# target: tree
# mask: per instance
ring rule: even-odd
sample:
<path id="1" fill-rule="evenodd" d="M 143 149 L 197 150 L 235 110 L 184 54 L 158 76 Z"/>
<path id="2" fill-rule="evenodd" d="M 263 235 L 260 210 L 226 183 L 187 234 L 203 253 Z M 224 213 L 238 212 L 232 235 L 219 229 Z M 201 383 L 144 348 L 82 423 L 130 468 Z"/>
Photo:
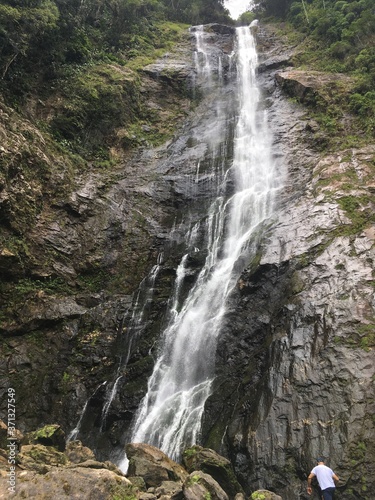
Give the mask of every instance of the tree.
<path id="1" fill-rule="evenodd" d="M 55 28 L 59 16 L 59 12 L 55 3 L 50 0 L 23 0 L 21 8 L 19 1 L 11 1 L 1 0 L 0 7 L 0 58 L 2 66 L 2 70 L 1 77 L 4 78 L 10 66 L 16 59 L 19 55 L 26 56 L 30 48 L 37 38 L 41 36 L 46 32 Z"/>

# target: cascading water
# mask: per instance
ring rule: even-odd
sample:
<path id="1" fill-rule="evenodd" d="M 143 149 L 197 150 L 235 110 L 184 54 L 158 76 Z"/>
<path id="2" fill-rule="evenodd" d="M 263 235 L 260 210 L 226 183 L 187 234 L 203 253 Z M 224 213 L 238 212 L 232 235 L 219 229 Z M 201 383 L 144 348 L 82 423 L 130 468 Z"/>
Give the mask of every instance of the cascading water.
<path id="1" fill-rule="evenodd" d="M 104 401 L 100 417 L 100 423 L 99 432 L 102 433 L 106 425 L 107 416 L 114 399 L 117 393 L 118 387 L 124 375 L 133 347 L 141 333 L 144 326 L 146 311 L 153 297 L 155 281 L 160 270 L 163 259 L 163 254 L 158 254 L 157 264 L 152 268 L 150 272 L 141 282 L 136 296 L 132 315 L 129 322 L 128 333 L 123 351 L 119 361 L 115 379 L 111 382 L 106 381 L 102 383 L 88 399 L 85 403 L 78 421 L 75 427 L 68 435 L 67 442 L 78 438 L 81 431 L 81 427 L 86 415 L 89 405 L 101 388 L 105 386 L 105 392 Z M 119 322 L 119 330 L 122 330 L 124 318 L 122 317 Z"/>
<path id="2" fill-rule="evenodd" d="M 173 459 L 178 459 L 183 448 L 199 441 L 202 417 L 206 400 L 210 395 L 214 376 L 216 347 L 228 296 L 235 286 L 243 266 L 251 257 L 252 237 L 262 222 L 269 218 L 272 213 L 276 191 L 281 187 L 281 180 L 277 167 L 271 159 L 271 141 L 267 126 L 267 113 L 260 105 L 260 93 L 256 83 L 257 56 L 254 39 L 247 26 L 236 29 L 237 35 L 236 64 L 233 70 L 238 104 L 233 163 L 220 181 L 234 183 L 234 194 L 227 199 L 221 193 L 226 192 L 222 185 L 217 191 L 218 195 L 211 205 L 205 221 L 207 236 L 206 261 L 188 295 L 182 304 L 179 296 L 185 270 L 187 255 L 183 257 L 177 272 L 174 297 L 171 303 L 170 321 L 163 335 L 160 353 L 148 383 L 148 391 L 140 406 L 133 428 L 132 442 L 145 442 L 160 448 Z M 199 29 L 197 35 L 197 64 L 201 64 L 201 73 L 212 79 L 210 62 Z M 126 457 L 120 466 L 125 469 Z"/>

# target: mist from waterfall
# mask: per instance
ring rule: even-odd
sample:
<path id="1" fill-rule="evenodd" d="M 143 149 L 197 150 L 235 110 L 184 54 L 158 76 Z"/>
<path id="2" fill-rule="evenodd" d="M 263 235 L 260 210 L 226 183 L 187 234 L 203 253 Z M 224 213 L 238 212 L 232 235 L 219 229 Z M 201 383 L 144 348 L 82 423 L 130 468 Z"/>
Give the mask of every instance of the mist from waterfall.
<path id="1" fill-rule="evenodd" d="M 234 56 L 232 73 L 235 80 L 235 102 L 237 106 L 233 161 L 223 178 L 223 182 L 231 182 L 234 187 L 229 198 L 222 194 L 225 190 L 219 189 L 204 221 L 207 238 L 206 258 L 205 263 L 186 298 L 181 298 L 181 286 L 186 272 L 187 254 L 183 257 L 177 270 L 173 297 L 171 301 L 170 321 L 163 334 L 159 353 L 153 372 L 148 382 L 148 390 L 139 408 L 133 427 L 132 442 L 143 442 L 156 446 L 176 461 L 185 447 L 199 443 L 202 417 L 207 399 L 211 393 L 215 370 L 215 359 L 217 343 L 229 295 L 236 285 L 241 270 L 251 258 L 252 239 L 258 228 L 272 213 L 276 191 L 281 188 L 281 178 L 271 156 L 271 139 L 267 123 L 267 111 L 262 108 L 256 79 L 257 55 L 254 39 L 248 27 L 241 27 L 236 29 L 236 48 Z M 203 65 L 199 71 L 209 73 L 211 66 L 203 43 L 197 30 L 197 48 L 205 57 L 197 57 L 197 64 Z M 194 241 L 187 241 L 187 247 L 194 245 Z M 207 73 L 207 80 L 214 77 Z"/>

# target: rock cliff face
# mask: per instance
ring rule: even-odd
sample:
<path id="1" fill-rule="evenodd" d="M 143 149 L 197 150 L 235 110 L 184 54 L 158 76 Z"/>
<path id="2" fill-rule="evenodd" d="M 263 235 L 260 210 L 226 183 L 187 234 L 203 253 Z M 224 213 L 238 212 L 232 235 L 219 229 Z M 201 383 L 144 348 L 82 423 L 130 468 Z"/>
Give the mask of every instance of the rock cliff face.
<path id="1" fill-rule="evenodd" d="M 374 146 L 320 154 L 314 149 L 314 138 L 322 133 L 311 124 L 307 110 L 284 99 L 284 90 L 293 96 L 319 95 L 323 82 L 337 81 L 341 76 L 308 75 L 275 67 L 275 58 L 264 52 L 261 77 L 265 88 L 272 96 L 272 128 L 288 165 L 288 179 L 274 224 L 266 231 L 255 262 L 250 263 L 241 276 L 219 345 L 217 387 L 208 405 L 206 424 L 206 439 L 210 446 L 218 446 L 224 434 L 224 446 L 245 486 L 274 488 L 288 498 L 304 498 L 305 479 L 317 455 L 323 455 L 342 479 L 339 488 L 342 498 L 370 498 L 374 478 L 372 437 L 373 433 L 374 317 L 373 263 L 374 259 L 373 193 Z"/>
<path id="2" fill-rule="evenodd" d="M 108 172 L 87 169 L 78 175 L 73 160 L 51 147 L 33 124 L 2 104 L 1 132 L 6 139 L 1 148 L 3 171 L 1 198 L 3 239 L 0 255 L 4 309 L 1 330 L 1 391 L 14 386 L 17 392 L 17 425 L 26 431 L 56 421 L 69 433 L 79 422 L 80 440 L 96 450 L 99 460 L 116 459 L 127 441 L 130 422 L 143 395 L 154 360 L 152 352 L 164 315 L 187 229 L 181 216 L 190 213 L 190 222 L 201 218 L 210 196 L 210 178 L 203 182 L 209 159 L 203 117 L 217 112 L 211 99 L 190 101 L 180 95 L 181 81 L 188 90 L 193 80 L 192 39 L 176 52 L 144 70 L 143 91 L 153 106 L 181 106 L 175 138 L 157 149 L 145 145 Z M 287 499 L 305 498 L 306 478 L 318 454 L 323 456 L 340 477 L 341 499 L 370 499 L 374 486 L 374 297 L 373 293 L 374 225 L 374 146 L 325 153 L 320 150 L 324 134 L 302 103 L 330 99 L 329 85 L 343 79 L 291 71 L 292 50 L 268 29 L 261 28 L 257 34 L 261 60 L 259 78 L 274 137 L 274 154 L 283 156 L 288 172 L 276 215 L 264 233 L 254 260 L 246 264 L 231 299 L 217 351 L 217 379 L 205 412 L 202 443 L 229 458 L 246 493 L 266 487 Z M 212 25 L 209 37 L 219 53 L 230 55 L 233 45 L 233 29 Z M 189 281 L 193 281 L 202 261 L 191 256 Z M 202 158 L 201 183 L 194 183 L 197 159 Z M 228 120 L 227 141 L 232 139 L 234 117 Z M 121 380 L 110 406 L 106 406 L 116 381 Z M 142 314 L 141 326 L 134 318 Z M 302 104 L 287 97 L 298 97 Z M 26 198 L 28 205 L 16 201 Z"/>

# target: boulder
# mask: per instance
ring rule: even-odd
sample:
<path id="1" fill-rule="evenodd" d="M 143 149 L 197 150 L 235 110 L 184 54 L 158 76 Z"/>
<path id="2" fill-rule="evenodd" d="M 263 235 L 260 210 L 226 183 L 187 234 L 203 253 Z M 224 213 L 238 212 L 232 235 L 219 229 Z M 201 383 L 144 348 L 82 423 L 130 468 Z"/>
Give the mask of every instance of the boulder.
<path id="1" fill-rule="evenodd" d="M 16 480 L 16 493 L 11 496 L 15 499 L 30 498 L 40 498 L 49 499 L 62 498 L 96 500 L 103 500 L 117 498 L 140 498 L 138 488 L 129 481 L 115 465 L 109 462 L 102 463 L 96 460 L 93 452 L 78 441 L 71 442 L 67 446 L 66 453 L 58 451 L 57 447 L 62 447 L 59 437 L 59 426 L 52 425 L 27 435 L 27 440 L 36 442 L 33 444 L 23 444 L 21 452 L 17 454 Z M 8 490 L 9 466 L 7 459 L 7 451 L 0 449 L 0 499 L 5 498 L 2 493 Z M 41 438 L 54 441 L 54 446 L 46 446 L 37 441 Z"/>
<path id="2" fill-rule="evenodd" d="M 183 492 L 185 500 L 199 500 L 208 498 L 211 500 L 228 500 L 228 496 L 218 483 L 210 476 L 201 471 L 193 471 L 186 480 L 183 486 Z"/>
<path id="3" fill-rule="evenodd" d="M 152 446 L 142 443 L 131 443 L 126 446 L 126 453 L 129 460 L 128 476 L 142 476 L 147 487 L 158 487 L 165 481 L 172 481 L 183 482 L 187 478 L 188 474 L 183 467 L 167 457 L 162 451 Z"/>
<path id="4" fill-rule="evenodd" d="M 39 444 L 30 444 L 22 446 L 22 451 L 17 456 L 17 461 L 20 468 L 44 474 L 54 467 L 68 464 L 68 459 L 64 453 L 60 452 L 51 446 L 46 446 Z"/>
<path id="5" fill-rule="evenodd" d="M 229 460 L 220 455 L 211 449 L 196 445 L 186 450 L 183 454 L 183 464 L 189 472 L 196 470 L 200 470 L 209 475 L 216 480 L 228 495 L 230 498 L 234 498 L 237 493 L 243 492 L 241 485 L 237 481 L 233 468 Z"/>
<path id="6" fill-rule="evenodd" d="M 106 469 L 74 468 L 69 468 L 57 467 L 43 475 L 32 471 L 23 471 L 17 474 L 17 489 L 16 493 L 12 498 L 16 500 L 24 498 L 55 499 L 65 498 L 81 500 L 111 500 L 114 498 L 135 498 L 135 491 L 129 480 L 124 477 Z M 6 478 L 2 477 L 0 480 L 0 485 L 6 490 Z"/>
<path id="7" fill-rule="evenodd" d="M 180 482 L 170 481 L 163 481 L 159 487 L 155 488 L 155 495 L 159 498 L 171 498 L 172 496 L 177 499 L 179 495 L 182 495 L 182 486 Z"/>
<path id="8" fill-rule="evenodd" d="M 94 460 L 95 456 L 93 452 L 90 448 L 83 446 L 81 442 L 77 440 L 71 441 L 67 444 L 65 453 L 69 460 L 71 462 L 76 464 L 84 462 L 88 460 Z"/>
<path id="9" fill-rule="evenodd" d="M 65 434 L 61 427 L 55 423 L 51 425 L 47 425 L 33 432 L 26 435 L 24 441 L 27 444 L 40 444 L 46 446 L 51 446 L 57 448 L 61 452 L 65 450 Z"/>
<path id="10" fill-rule="evenodd" d="M 251 500 L 282 500 L 282 497 L 270 491 L 266 490 L 258 490 L 254 492 L 253 492 L 251 496 Z"/>

